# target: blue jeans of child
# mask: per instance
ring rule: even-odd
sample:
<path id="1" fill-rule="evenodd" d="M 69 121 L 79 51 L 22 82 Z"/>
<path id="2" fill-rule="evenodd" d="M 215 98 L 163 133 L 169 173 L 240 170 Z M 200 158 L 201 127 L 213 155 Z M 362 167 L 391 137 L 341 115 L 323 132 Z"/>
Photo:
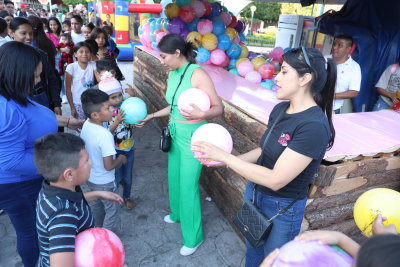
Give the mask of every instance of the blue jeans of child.
<path id="1" fill-rule="evenodd" d="M 126 156 L 127 160 L 127 163 L 115 171 L 115 179 L 117 183 L 117 187 L 118 187 L 122 179 L 123 183 L 123 199 L 128 199 L 130 198 L 132 183 L 132 173 L 134 161 L 134 148 L 132 147 L 131 151 L 126 152 L 118 150 L 116 150 L 117 152 L 116 158 L 117 157 L 122 154 Z"/>
<path id="2" fill-rule="evenodd" d="M 274 249 L 279 248 L 288 242 L 292 240 L 299 234 L 303 218 L 307 198 L 303 199 L 298 201 L 282 215 L 276 217 L 273 221 L 273 226 L 271 232 L 267 241 L 264 245 L 254 249 L 251 244 L 246 240 L 247 247 L 246 256 L 246 260 L 245 267 L 259 267 L 265 257 L 269 255 Z M 284 198 L 279 198 L 260 193 L 256 189 L 255 198 L 255 202 L 266 215 L 270 218 L 276 215 L 281 210 L 285 208 L 294 199 Z M 248 199 L 253 199 L 253 182 L 248 181 L 243 201 L 244 204 Z"/>
<path id="3" fill-rule="evenodd" d="M 43 177 L 39 178 L 33 179 L 21 182 L 5 184 L 0 184 L 0 209 L 3 209 L 10 219 L 16 231 L 17 237 L 17 249 L 20 256 L 25 267 L 35 267 L 39 257 L 39 248 L 37 231 L 36 226 L 36 203 L 39 192 L 42 186 Z"/>
<path id="4" fill-rule="evenodd" d="M 389 105 L 383 100 L 381 96 L 380 95 L 377 101 L 374 106 L 374 107 L 372 111 L 378 111 L 386 109 L 390 107 L 390 105 Z"/>
<path id="5" fill-rule="evenodd" d="M 65 82 L 65 75 L 61 76 L 60 77 L 62 82 L 61 93 L 62 96 L 66 95 Z"/>

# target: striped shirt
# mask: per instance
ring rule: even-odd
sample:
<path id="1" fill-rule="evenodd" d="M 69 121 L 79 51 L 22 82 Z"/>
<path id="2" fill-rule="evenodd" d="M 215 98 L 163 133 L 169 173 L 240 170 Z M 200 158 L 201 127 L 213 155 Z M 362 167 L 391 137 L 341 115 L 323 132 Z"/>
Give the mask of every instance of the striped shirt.
<path id="1" fill-rule="evenodd" d="M 37 217 L 36 221 L 39 242 L 40 254 L 38 264 L 39 267 L 46 266 L 50 266 L 50 254 L 62 252 L 75 252 L 75 238 L 77 234 L 89 228 L 93 228 L 95 224 L 92 212 L 79 185 L 75 189 L 76 193 L 67 189 L 51 186 L 46 179 L 43 183 L 42 188 L 38 196 L 36 212 Z"/>

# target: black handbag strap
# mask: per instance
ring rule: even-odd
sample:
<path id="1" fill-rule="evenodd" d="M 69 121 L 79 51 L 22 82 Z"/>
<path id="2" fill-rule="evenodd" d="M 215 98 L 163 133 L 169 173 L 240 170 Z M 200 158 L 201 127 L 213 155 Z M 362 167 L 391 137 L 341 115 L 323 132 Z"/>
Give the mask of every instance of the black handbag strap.
<path id="1" fill-rule="evenodd" d="M 289 105 L 289 101 L 288 104 L 282 110 L 279 114 L 275 121 L 271 127 L 264 141 L 262 148 L 261 154 L 261 158 L 260 165 L 262 165 L 263 159 L 263 155 L 265 147 L 272 131 L 279 120 L 281 116 L 285 111 Z M 277 213 L 279 214 L 277 214 L 270 219 L 269 221 L 271 221 L 278 216 L 283 214 L 291 207 L 295 204 L 295 203 L 300 197 L 306 189 L 309 186 L 306 186 L 296 197 L 291 203 L 282 210 Z M 254 183 L 253 196 L 253 203 L 255 199 L 255 192 L 257 184 Z"/>
<path id="2" fill-rule="evenodd" d="M 176 89 L 172 98 L 171 106 L 170 111 L 170 117 L 171 117 L 173 106 L 174 99 L 178 89 L 179 89 L 179 85 L 180 86 L 186 72 L 189 67 L 192 63 L 190 61 L 189 63 L 186 67 L 184 71 L 180 77 L 180 80 Z M 169 126 L 170 119 L 168 122 L 168 128 Z"/>

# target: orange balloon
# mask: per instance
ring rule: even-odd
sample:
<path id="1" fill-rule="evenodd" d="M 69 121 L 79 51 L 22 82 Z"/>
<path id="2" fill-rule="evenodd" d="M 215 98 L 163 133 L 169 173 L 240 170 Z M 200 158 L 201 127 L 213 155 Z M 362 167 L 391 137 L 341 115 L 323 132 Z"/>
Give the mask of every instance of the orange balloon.
<path id="1" fill-rule="evenodd" d="M 400 99 L 400 90 L 398 90 L 397 95 L 398 99 Z"/>
<path id="2" fill-rule="evenodd" d="M 210 33 L 207 34 L 206 34 L 202 37 L 202 41 L 201 42 L 203 47 L 208 50 L 210 51 L 216 49 L 218 43 L 218 39 L 217 38 L 214 34 Z"/>
<path id="3" fill-rule="evenodd" d="M 225 33 L 227 35 L 230 37 L 232 43 L 234 41 L 237 35 L 237 31 L 235 29 L 228 27 L 227 26 Z"/>
<path id="4" fill-rule="evenodd" d="M 166 4 L 164 11 L 165 15 L 170 19 L 177 17 L 179 17 L 179 9 L 178 5 L 174 4 L 175 3 L 171 3 L 167 5 Z"/>

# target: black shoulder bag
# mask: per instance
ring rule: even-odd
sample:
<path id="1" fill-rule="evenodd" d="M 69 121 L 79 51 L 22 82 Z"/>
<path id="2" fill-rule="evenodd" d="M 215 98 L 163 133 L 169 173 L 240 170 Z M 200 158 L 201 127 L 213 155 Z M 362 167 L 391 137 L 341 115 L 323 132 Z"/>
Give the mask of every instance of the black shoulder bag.
<path id="1" fill-rule="evenodd" d="M 234 218 L 233 221 L 238 228 L 253 247 L 256 248 L 261 246 L 266 243 L 270 233 L 273 225 L 272 220 L 279 216 L 284 214 L 299 198 L 307 187 L 307 186 L 303 189 L 299 195 L 287 206 L 277 214 L 271 218 L 268 218 L 264 213 L 257 205 L 254 201 L 255 197 L 256 184 L 254 184 L 253 195 L 253 200 L 249 200 L 245 203 Z M 264 141 L 262 148 L 261 158 L 263 159 L 263 152 L 270 135 L 279 119 L 286 108 L 284 108 L 280 113 L 271 128 L 267 136 Z M 261 159 L 260 165 L 262 165 L 262 161 Z"/>
<path id="2" fill-rule="evenodd" d="M 161 134 L 159 149 L 163 151 L 164 152 L 168 152 L 170 149 L 171 142 L 171 138 L 169 129 L 171 117 L 173 106 L 175 96 L 179 87 L 188 68 L 192 63 L 189 63 L 185 69 L 182 75 L 181 75 L 179 83 L 176 89 L 172 98 L 171 106 L 168 123 L 168 126 L 163 128 Z"/>

